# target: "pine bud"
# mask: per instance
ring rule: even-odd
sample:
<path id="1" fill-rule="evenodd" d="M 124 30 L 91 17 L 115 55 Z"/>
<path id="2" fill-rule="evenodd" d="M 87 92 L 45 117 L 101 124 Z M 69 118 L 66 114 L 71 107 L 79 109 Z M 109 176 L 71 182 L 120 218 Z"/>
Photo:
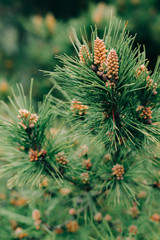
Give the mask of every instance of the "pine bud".
<path id="1" fill-rule="evenodd" d="M 86 160 L 83 160 L 83 163 L 87 170 L 90 170 L 92 166 L 91 161 L 90 163 L 90 159 Z"/>
<path id="2" fill-rule="evenodd" d="M 10 222 L 12 230 L 15 230 L 17 226 L 17 222 L 15 220 L 11 219 Z"/>
<path id="3" fill-rule="evenodd" d="M 102 221 L 102 214 L 99 212 L 95 214 L 94 219 L 95 221 L 100 222 Z"/>
<path id="4" fill-rule="evenodd" d="M 72 207 L 69 211 L 69 214 L 72 215 L 76 215 L 76 210 L 73 208 Z"/>
<path id="5" fill-rule="evenodd" d="M 148 192 L 143 191 L 139 192 L 140 193 L 136 196 L 140 199 L 146 198 L 147 194 L 147 193 Z"/>
<path id="6" fill-rule="evenodd" d="M 9 88 L 9 83 L 8 85 L 7 81 L 3 80 L 4 81 L 0 82 L 0 92 L 2 93 L 6 93 L 7 92 Z"/>
<path id="7" fill-rule="evenodd" d="M 148 72 L 147 69 L 144 64 L 143 64 L 139 66 L 136 71 L 136 75 L 135 76 L 137 77 L 141 75 L 143 71 L 144 73 L 145 71 Z"/>
<path id="8" fill-rule="evenodd" d="M 89 182 L 89 174 L 87 173 L 83 173 L 82 172 L 81 177 L 83 184 L 88 184 Z"/>
<path id="9" fill-rule="evenodd" d="M 34 127 L 34 126 L 37 122 L 39 118 L 40 117 L 36 115 L 38 114 L 33 114 L 28 111 L 29 110 L 24 109 L 20 109 L 19 111 L 19 115 L 16 117 L 22 121 L 19 122 L 19 126 L 20 124 L 26 131 L 27 127 L 27 125 L 28 123 L 30 128 Z"/>
<path id="10" fill-rule="evenodd" d="M 112 79 L 110 78 L 117 80 L 118 78 L 118 68 L 119 70 L 118 56 L 116 50 L 113 49 L 112 48 L 108 54 L 106 63 L 107 69 L 107 74 L 106 74 L 109 80 L 110 79 Z"/>
<path id="11" fill-rule="evenodd" d="M 156 213 L 154 214 L 150 217 L 151 220 L 156 222 L 160 222 L 160 215 Z"/>
<path id="12" fill-rule="evenodd" d="M 135 235 L 136 235 L 137 231 L 137 226 L 133 225 L 131 225 L 128 230 L 130 234 Z"/>
<path id="13" fill-rule="evenodd" d="M 57 228 L 53 231 L 57 234 L 62 234 L 63 233 L 63 229 L 61 228 Z"/>
<path id="14" fill-rule="evenodd" d="M 152 94 L 154 95 L 158 94 L 157 93 L 155 90 L 156 90 L 157 86 L 157 83 L 154 83 L 153 85 L 153 78 L 152 80 L 149 74 L 146 78 L 147 84 L 146 86 L 150 89 L 152 89 L 153 90 Z M 141 65 L 137 68 L 135 76 L 138 77 L 143 73 L 149 73 L 148 69 L 146 68 L 144 64 Z M 155 91 L 155 94 L 154 93 Z"/>
<path id="15" fill-rule="evenodd" d="M 69 159 L 68 161 L 67 157 L 63 151 L 61 152 L 59 152 L 56 156 L 56 161 L 60 164 L 65 165 L 69 163 Z"/>
<path id="16" fill-rule="evenodd" d="M 155 95 L 153 96 L 157 95 L 157 91 L 153 90 L 152 95 Z"/>
<path id="17" fill-rule="evenodd" d="M 46 187 L 49 185 L 49 181 L 47 177 L 44 177 L 44 175 L 41 175 L 41 179 L 42 179 L 39 185 L 41 187 L 39 188 Z"/>
<path id="18" fill-rule="evenodd" d="M 68 188 L 62 188 L 58 191 L 62 194 L 60 195 L 67 196 L 69 193 L 70 195 L 71 190 Z"/>
<path id="19" fill-rule="evenodd" d="M 132 218 L 137 218 L 140 212 L 139 211 L 135 203 L 134 205 L 131 209 L 131 212 Z"/>
<path id="20" fill-rule="evenodd" d="M 40 219 L 41 215 L 40 216 L 40 211 L 38 209 L 34 209 L 32 212 L 32 217 L 34 221 L 36 221 Z"/>
<path id="21" fill-rule="evenodd" d="M 107 214 L 104 218 L 104 220 L 108 221 L 106 222 L 111 222 L 112 220 L 112 219 L 111 215 Z"/>
<path id="22" fill-rule="evenodd" d="M 112 170 L 113 174 L 111 175 L 116 175 L 118 181 L 119 180 L 123 180 L 124 170 L 123 166 L 119 164 L 117 164 L 113 166 Z"/>
<path id="23" fill-rule="evenodd" d="M 30 149 L 29 153 L 29 157 L 30 161 L 37 161 L 38 159 L 38 152 L 36 149 L 35 151 L 32 149 Z"/>
<path id="24" fill-rule="evenodd" d="M 76 222 L 78 221 L 70 221 L 66 226 L 68 232 L 72 232 L 73 233 L 78 231 L 79 227 L 78 223 Z"/>
<path id="25" fill-rule="evenodd" d="M 111 156 L 108 152 L 106 155 L 105 153 L 104 160 L 106 164 L 110 159 L 111 161 Z"/>
<path id="26" fill-rule="evenodd" d="M 79 52 L 79 56 L 80 60 L 81 63 L 85 63 L 87 60 L 91 60 L 91 57 L 89 53 L 88 49 L 86 45 L 81 45 Z"/>
<path id="27" fill-rule="evenodd" d="M 88 107 L 87 105 L 82 105 L 82 102 L 78 101 L 74 99 L 73 101 L 72 99 L 71 106 L 71 110 L 72 110 L 74 114 L 83 115 L 85 115 L 87 113 Z"/>
<path id="28" fill-rule="evenodd" d="M 17 227 L 15 230 L 15 234 L 17 238 L 22 239 L 28 236 L 28 234 L 24 232 L 22 228 L 21 227 Z"/>
<path id="29" fill-rule="evenodd" d="M 106 54 L 108 51 L 107 49 L 106 51 L 105 43 L 102 41 L 104 40 L 102 40 L 97 37 L 95 41 L 94 42 L 94 64 L 98 66 L 99 71 L 103 71 L 103 66 L 106 61 Z"/>
<path id="30" fill-rule="evenodd" d="M 63 151 L 61 152 L 59 152 L 56 156 L 56 161 L 61 164 L 64 165 L 68 164 L 69 160 L 68 161 L 67 157 Z"/>
<path id="31" fill-rule="evenodd" d="M 53 33 L 55 29 L 56 20 L 53 14 L 49 13 L 46 15 L 45 21 L 48 28 L 51 33 Z"/>
<path id="32" fill-rule="evenodd" d="M 83 145 L 79 148 L 82 148 L 80 150 L 79 157 L 86 156 L 87 156 L 88 152 L 88 147 L 85 143 L 85 145 Z"/>

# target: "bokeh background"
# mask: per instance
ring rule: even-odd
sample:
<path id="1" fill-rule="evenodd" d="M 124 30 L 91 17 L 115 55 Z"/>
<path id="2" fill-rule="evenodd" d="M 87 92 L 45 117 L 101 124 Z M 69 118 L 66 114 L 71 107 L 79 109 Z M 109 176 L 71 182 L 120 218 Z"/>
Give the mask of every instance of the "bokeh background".
<path id="1" fill-rule="evenodd" d="M 158 56 L 160 53 L 160 0 L 104 0 L 103 2 L 98 0 L 91 1 L 87 0 L 61 0 L 57 1 L 53 0 L 1 0 L 0 3 L 0 87 L 0 99 L 6 100 L 10 92 L 10 87 L 18 82 L 22 82 L 26 90 L 29 89 L 30 79 L 34 77 L 34 97 L 37 101 L 42 99 L 43 94 L 47 93 L 51 86 L 50 81 L 38 70 L 43 70 L 52 71 L 58 62 L 55 57 L 57 54 L 66 53 L 73 56 L 75 53 L 69 38 L 72 33 L 71 26 L 75 27 L 80 34 L 79 29 L 85 26 L 88 32 L 90 32 L 90 25 L 97 25 L 100 33 L 104 30 L 104 28 L 108 23 L 111 15 L 117 16 L 119 19 L 128 21 L 128 28 L 131 34 L 137 34 L 135 45 L 138 43 L 146 46 L 146 57 L 150 60 L 149 69 L 153 70 Z"/>

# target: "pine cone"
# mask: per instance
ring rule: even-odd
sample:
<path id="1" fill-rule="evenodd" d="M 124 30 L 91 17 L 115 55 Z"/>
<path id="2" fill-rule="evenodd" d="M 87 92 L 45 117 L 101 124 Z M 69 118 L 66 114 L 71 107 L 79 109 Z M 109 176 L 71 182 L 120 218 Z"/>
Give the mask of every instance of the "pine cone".
<path id="1" fill-rule="evenodd" d="M 92 166 L 90 159 L 86 160 L 83 160 L 83 163 L 87 170 L 90 170 Z"/>
<path id="2" fill-rule="evenodd" d="M 82 173 L 81 176 L 83 184 L 87 184 L 89 181 L 89 174 L 87 173 Z"/>
<path id="3" fill-rule="evenodd" d="M 152 119 L 152 114 L 151 107 L 148 107 L 138 106 L 136 110 L 136 111 L 140 112 L 139 117 L 145 120 L 147 120 L 150 119 L 148 120 Z"/>
<path id="4" fill-rule="evenodd" d="M 66 226 L 68 232 L 72 232 L 73 233 L 78 231 L 79 227 L 78 223 L 76 222 L 78 221 L 70 221 Z"/>
<path id="5" fill-rule="evenodd" d="M 113 175 L 116 175 L 118 181 L 119 180 L 123 180 L 124 170 L 123 166 L 119 164 L 117 164 L 113 166 L 112 171 L 113 171 Z"/>
<path id="6" fill-rule="evenodd" d="M 137 231 L 137 226 L 133 225 L 131 225 L 128 230 L 129 230 L 129 233 L 133 235 L 136 235 Z"/>
<path id="7" fill-rule="evenodd" d="M 94 64 L 97 65 L 98 65 L 99 69 L 99 71 L 103 71 L 103 66 L 106 61 L 106 55 L 107 57 L 106 53 L 109 51 L 105 49 L 107 48 L 106 47 L 104 42 L 102 41 L 104 40 L 102 40 L 97 37 L 95 41 L 94 42 Z"/>
<path id="8" fill-rule="evenodd" d="M 80 62 L 83 63 L 84 63 L 88 60 L 91 60 L 91 57 L 89 53 L 88 49 L 86 45 L 82 45 L 80 48 L 79 53 Z"/>
<path id="9" fill-rule="evenodd" d="M 153 85 L 153 78 L 152 80 L 149 74 L 146 79 L 147 83 L 147 85 L 146 86 L 151 89 L 153 90 L 153 95 L 155 95 L 158 93 L 155 91 L 157 87 L 157 83 L 154 83 Z M 145 65 L 143 64 L 141 65 L 137 68 L 135 76 L 136 76 L 136 78 L 142 74 L 144 72 L 149 73 L 149 72 Z"/>
<path id="10" fill-rule="evenodd" d="M 87 105 L 82 105 L 82 102 L 78 101 L 74 99 L 73 101 L 72 99 L 71 106 L 71 110 L 76 114 L 81 115 L 85 115 L 87 113 L 88 107 Z"/>
<path id="11" fill-rule="evenodd" d="M 36 221 L 40 219 L 41 215 L 40 216 L 40 211 L 38 209 L 34 209 L 32 212 L 32 217 L 34 221 Z"/>
<path id="12" fill-rule="evenodd" d="M 150 217 L 151 220 L 156 222 L 160 222 L 160 215 L 156 213 L 154 214 Z"/>
<path id="13" fill-rule="evenodd" d="M 64 152 L 59 152 L 56 156 L 56 161 L 61 164 L 64 165 L 68 164 L 69 160 L 68 161 L 67 157 Z"/>
<path id="14" fill-rule="evenodd" d="M 38 152 L 36 149 L 35 151 L 32 149 L 30 149 L 29 154 L 30 161 L 37 161 L 38 159 Z"/>
<path id="15" fill-rule="evenodd" d="M 102 214 L 99 212 L 95 214 L 94 219 L 95 221 L 100 222 L 102 221 Z"/>
<path id="16" fill-rule="evenodd" d="M 107 70 L 107 74 L 105 75 L 109 78 L 108 79 L 114 78 L 113 79 L 117 80 L 118 78 L 118 71 L 119 67 L 118 58 L 116 50 L 113 49 L 112 48 L 108 54 L 106 62 Z"/>

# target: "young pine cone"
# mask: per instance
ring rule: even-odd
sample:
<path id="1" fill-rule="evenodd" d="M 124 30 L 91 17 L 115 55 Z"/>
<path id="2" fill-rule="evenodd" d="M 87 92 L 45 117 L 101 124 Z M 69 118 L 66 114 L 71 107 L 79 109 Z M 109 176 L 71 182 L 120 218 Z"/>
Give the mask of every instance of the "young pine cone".
<path id="1" fill-rule="evenodd" d="M 100 222 L 102 221 L 102 214 L 99 212 L 95 214 L 94 219 L 95 221 Z"/>
<path id="2" fill-rule="evenodd" d="M 36 221 L 40 219 L 41 215 L 40 216 L 40 211 L 38 209 L 34 209 L 32 212 L 32 217 L 34 221 Z"/>
<path id="3" fill-rule="evenodd" d="M 21 227 L 17 227 L 14 232 L 15 232 L 16 239 L 17 238 L 22 239 L 27 237 L 28 235 L 28 234 L 24 232 L 24 231 Z"/>
<path id="4" fill-rule="evenodd" d="M 79 227 L 78 223 L 76 222 L 78 221 L 69 221 L 71 222 L 67 223 L 66 227 L 68 232 L 72 232 L 73 233 L 78 231 Z"/>
<path id="5" fill-rule="evenodd" d="M 35 151 L 32 149 L 30 149 L 29 153 L 29 157 L 30 161 L 37 161 L 38 159 L 38 152 L 36 149 Z"/>
<path id="6" fill-rule="evenodd" d="M 103 66 L 106 61 L 106 55 L 107 57 L 106 53 L 109 51 L 105 49 L 107 48 L 106 47 L 104 42 L 102 41 L 104 40 L 102 40 L 97 37 L 95 41 L 94 42 L 94 64 L 97 65 L 98 65 L 99 69 L 99 71 L 103 71 Z"/>
<path id="7" fill-rule="evenodd" d="M 131 214 L 132 218 L 137 218 L 140 213 L 135 203 L 134 205 L 131 209 Z"/>
<path id="8" fill-rule="evenodd" d="M 24 129 L 27 129 L 27 126 L 26 126 L 29 122 L 29 126 L 30 128 L 34 127 L 34 124 L 37 123 L 37 122 L 39 118 L 40 117 L 36 115 L 38 114 L 33 114 L 27 110 L 25 109 L 20 109 L 19 111 L 19 115 L 16 117 L 21 120 L 19 123 Z"/>
<path id="9" fill-rule="evenodd" d="M 67 157 L 64 152 L 59 152 L 56 156 L 56 161 L 61 164 L 64 165 L 68 164 L 69 160 L 68 161 Z"/>
<path id="10" fill-rule="evenodd" d="M 158 93 L 155 91 L 157 87 L 157 83 L 153 83 L 153 78 L 152 80 L 149 74 L 146 79 L 147 83 L 147 85 L 146 85 L 148 88 L 153 90 L 153 95 L 155 95 Z M 149 73 L 149 72 L 145 65 L 143 64 L 141 65 L 137 68 L 135 76 L 138 77 L 139 76 L 144 72 Z"/>
<path id="11" fill-rule="evenodd" d="M 137 226 L 133 225 L 131 225 L 128 230 L 130 234 L 135 235 L 136 235 L 137 231 Z"/>
<path id="12" fill-rule="evenodd" d="M 84 158 L 83 163 L 85 168 L 86 167 L 87 170 L 90 170 L 92 166 L 90 159 L 85 160 Z"/>
<path id="13" fill-rule="evenodd" d="M 63 233 L 63 229 L 61 228 L 57 228 L 53 231 L 57 234 L 62 234 Z"/>
<path id="14" fill-rule="evenodd" d="M 160 215 L 156 213 L 154 214 L 150 217 L 151 220 L 156 222 L 160 222 Z"/>
<path id="15" fill-rule="evenodd" d="M 124 170 L 123 166 L 119 164 L 117 164 L 113 166 L 112 171 L 113 172 L 112 175 L 116 175 L 118 181 L 119 180 L 123 180 Z"/>
<path id="16" fill-rule="evenodd" d="M 87 184 L 89 181 L 89 174 L 87 173 L 83 173 L 82 172 L 81 177 L 83 184 Z"/>
<path id="17" fill-rule="evenodd" d="M 90 60 L 91 58 L 90 54 L 89 53 L 88 49 L 86 45 L 82 45 L 80 48 L 79 53 L 80 62 L 83 63 L 87 62 L 86 61 L 86 60 Z"/>
<path id="18" fill-rule="evenodd" d="M 113 79 L 117 80 L 118 78 L 118 71 L 119 67 L 118 58 L 116 50 L 113 49 L 112 48 L 108 54 L 106 62 L 107 70 L 107 74 L 105 75 L 109 78 L 108 79 L 114 78 Z"/>
<path id="19" fill-rule="evenodd" d="M 141 113 L 139 114 L 140 118 L 144 119 L 145 120 L 151 120 L 152 118 L 152 114 L 151 107 L 148 107 L 138 106 L 136 110 L 137 111 Z"/>
<path id="20" fill-rule="evenodd" d="M 141 65 L 137 68 L 135 76 L 137 77 L 141 75 L 141 73 L 146 71 L 148 74 L 148 71 L 144 64 Z"/>
<path id="21" fill-rule="evenodd" d="M 77 114 L 81 116 L 86 114 L 88 109 L 88 106 L 87 105 L 83 105 L 82 102 L 78 101 L 75 99 L 73 101 L 72 99 L 71 105 L 71 109 L 75 115 L 76 114 Z"/>

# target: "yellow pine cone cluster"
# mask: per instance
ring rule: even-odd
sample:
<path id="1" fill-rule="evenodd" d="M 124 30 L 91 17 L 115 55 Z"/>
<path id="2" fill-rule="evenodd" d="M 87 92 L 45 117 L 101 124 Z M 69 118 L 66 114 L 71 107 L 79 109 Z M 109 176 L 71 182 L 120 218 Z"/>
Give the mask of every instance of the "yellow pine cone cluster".
<path id="1" fill-rule="evenodd" d="M 158 93 L 155 91 L 157 87 L 157 83 L 154 83 L 153 85 L 153 79 L 150 79 L 152 78 L 148 75 L 146 79 L 147 81 L 147 86 L 148 88 L 152 88 L 153 90 L 153 94 L 155 95 Z M 141 74 L 145 72 L 148 73 L 149 73 L 148 69 L 146 68 L 144 64 L 141 65 L 137 68 L 135 76 L 137 77 L 141 75 Z"/>
<path id="2" fill-rule="evenodd" d="M 40 211 L 38 209 L 34 209 L 32 212 L 32 217 L 35 222 L 36 229 L 39 230 L 40 226 L 39 226 L 41 223 L 41 218 L 40 220 L 41 216 Z"/>
<path id="3" fill-rule="evenodd" d="M 71 106 L 71 110 L 76 114 L 81 115 L 85 115 L 87 113 L 88 107 L 87 105 L 82 105 L 82 102 L 78 101 L 75 99 L 73 101 L 72 99 Z"/>
<path id="4" fill-rule="evenodd" d="M 90 54 L 86 45 L 81 45 L 79 52 L 79 56 L 80 60 L 81 63 L 85 63 L 87 60 L 91 60 L 91 58 Z"/>
<path id="5" fill-rule="evenodd" d="M 145 120 L 148 119 L 152 119 L 152 114 L 151 107 L 138 106 L 136 110 L 136 111 L 141 112 L 139 116 Z"/>
<path id="6" fill-rule="evenodd" d="M 109 79 L 114 78 L 116 81 L 118 78 L 118 72 L 119 68 L 118 57 L 116 50 L 113 49 L 112 48 L 108 54 L 106 62 L 107 69 L 107 73 L 106 75 Z"/>
<path id="7" fill-rule="evenodd" d="M 31 162 L 33 161 L 37 161 L 40 157 L 43 158 L 41 157 L 45 157 L 46 153 L 47 152 L 43 149 L 42 148 L 39 152 L 36 150 L 30 149 L 29 154 L 29 158 Z"/>
<path id="8" fill-rule="evenodd" d="M 38 114 L 33 114 L 27 110 L 25 109 L 20 109 L 19 111 L 19 115 L 16 117 L 21 120 L 19 123 L 24 129 L 27 129 L 27 126 L 26 126 L 28 123 L 30 128 L 35 126 L 33 125 L 36 124 L 39 118 L 40 117 L 36 115 Z"/>
<path id="9" fill-rule="evenodd" d="M 83 173 L 82 172 L 81 177 L 83 184 L 87 184 L 89 181 L 89 174 L 87 173 Z"/>
<path id="10" fill-rule="evenodd" d="M 68 161 L 67 157 L 63 151 L 61 152 L 59 152 L 56 156 L 56 161 L 60 164 L 65 165 L 69 163 L 69 159 Z"/>
<path id="11" fill-rule="evenodd" d="M 108 51 L 106 48 L 104 41 L 98 37 L 97 37 L 95 41 L 94 42 L 94 64 L 98 66 L 99 67 L 99 71 L 103 71 L 103 67 L 105 62 L 106 62 L 106 56 L 107 56 L 106 54 Z"/>
<path id="12" fill-rule="evenodd" d="M 112 175 L 115 175 L 117 178 L 117 180 L 123 180 L 124 170 L 123 166 L 119 164 L 117 164 L 113 166 L 112 171 L 113 172 Z"/>
<path id="13" fill-rule="evenodd" d="M 76 221 L 71 221 L 67 223 L 66 226 L 68 232 L 72 232 L 73 233 L 78 231 L 79 227 L 78 222 Z"/>

